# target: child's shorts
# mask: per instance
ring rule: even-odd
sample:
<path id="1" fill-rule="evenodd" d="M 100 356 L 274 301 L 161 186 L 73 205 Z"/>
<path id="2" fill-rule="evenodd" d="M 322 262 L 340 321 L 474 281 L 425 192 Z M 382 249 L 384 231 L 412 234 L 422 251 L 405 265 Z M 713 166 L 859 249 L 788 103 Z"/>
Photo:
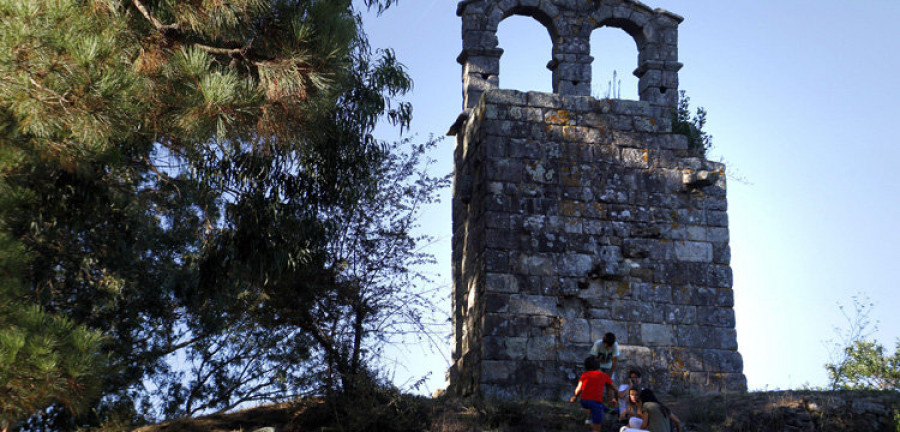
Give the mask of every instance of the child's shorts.
<path id="1" fill-rule="evenodd" d="M 580 403 L 583 408 L 590 410 L 592 423 L 596 425 L 600 425 L 603 421 L 603 416 L 607 409 L 602 403 L 598 401 L 581 399 Z"/>

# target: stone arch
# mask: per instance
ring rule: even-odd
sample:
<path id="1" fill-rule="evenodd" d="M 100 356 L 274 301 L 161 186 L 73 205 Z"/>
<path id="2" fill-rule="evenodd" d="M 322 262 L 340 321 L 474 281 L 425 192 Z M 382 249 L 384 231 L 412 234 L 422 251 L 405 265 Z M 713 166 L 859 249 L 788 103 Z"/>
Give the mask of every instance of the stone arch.
<path id="1" fill-rule="evenodd" d="M 647 44 L 647 36 L 645 33 L 645 29 L 633 21 L 626 19 L 609 17 L 602 20 L 597 20 L 592 30 L 594 30 L 605 27 L 610 27 L 622 30 L 630 36 L 631 36 L 635 43 L 638 53 Z"/>
<path id="2" fill-rule="evenodd" d="M 497 29 L 498 43 L 498 48 L 503 51 L 499 59 L 499 87 L 505 89 L 516 89 L 520 91 L 531 91 L 552 92 L 552 70 L 548 66 L 553 57 L 554 49 L 552 29 L 548 27 L 533 16 L 519 13 L 513 13 L 501 21 Z"/>
<path id="3" fill-rule="evenodd" d="M 531 18 L 544 27 L 548 34 L 551 45 L 551 52 L 546 54 L 552 59 L 557 51 L 557 42 L 559 39 L 559 30 L 561 23 L 558 16 L 550 15 L 554 10 L 548 12 L 536 6 L 526 6 L 516 3 L 504 10 L 500 8 L 503 4 L 497 4 L 498 12 L 490 15 L 492 17 L 502 17 L 495 24 L 493 21 L 489 22 L 490 29 L 496 34 L 499 30 L 501 24 L 508 19 L 515 16 Z M 553 73 L 553 69 L 554 61 L 549 61 L 546 66 Z M 501 58 L 504 53 L 501 49 Z M 498 73 L 503 73 L 502 68 Z M 552 89 L 556 90 L 555 85 Z M 551 78 L 552 82 L 556 81 Z"/>
<path id="4" fill-rule="evenodd" d="M 611 26 L 599 26 L 592 31 L 589 38 L 591 50 L 592 95 L 599 98 L 607 98 L 632 100 L 639 101 L 638 84 L 638 78 L 632 73 L 638 67 L 638 49 L 635 39 L 622 29 Z"/>
<path id="5" fill-rule="evenodd" d="M 590 33 L 600 26 L 619 27 L 633 37 L 638 47 L 638 67 L 633 73 L 639 77 L 639 98 L 654 105 L 673 107 L 677 104 L 677 73 L 681 66 L 677 59 L 677 26 L 683 19 L 679 16 L 659 9 L 653 10 L 635 0 L 461 0 L 456 12 L 463 20 L 463 50 L 458 60 L 463 66 L 464 107 L 473 108 L 483 92 L 499 86 L 499 60 L 502 54 L 496 32 L 501 21 L 512 15 L 523 15 L 533 17 L 547 29 L 551 37 L 553 49 L 552 59 L 547 66 L 553 73 L 553 92 L 562 95 L 590 95 L 591 76 Z"/>
<path id="6" fill-rule="evenodd" d="M 502 8 L 503 4 L 495 4 L 495 10 L 489 15 L 492 19 L 488 24 L 488 29 L 495 32 L 497 31 L 501 22 L 506 19 L 512 16 L 525 16 L 533 18 L 546 28 L 552 40 L 556 40 L 559 35 L 559 30 L 563 24 L 559 19 L 558 11 L 554 8 L 549 11 L 545 10 L 538 6 L 528 6 L 522 5 L 517 3 L 505 9 Z M 545 8 L 550 9 L 546 6 L 553 6 L 549 4 L 544 4 Z M 499 20 L 493 21 L 498 16 Z"/>
<path id="7" fill-rule="evenodd" d="M 590 22 L 593 24 L 591 30 L 591 36 L 597 31 L 603 29 L 612 29 L 622 32 L 629 37 L 634 44 L 634 59 L 630 70 L 622 70 L 622 75 L 630 73 L 638 77 L 636 71 L 641 62 L 640 57 L 643 50 L 647 45 L 648 33 L 653 33 L 647 31 L 637 22 L 649 22 L 649 17 L 639 12 L 632 11 L 628 17 L 614 16 L 611 10 L 607 9 L 598 9 L 591 15 Z M 635 90 L 638 95 L 638 99 L 640 99 L 640 86 L 638 84 Z M 640 14 L 637 20 L 630 19 L 630 16 L 636 14 Z"/>
<path id="8" fill-rule="evenodd" d="M 564 21 L 559 9 L 552 1 L 514 0 L 464 0 L 459 3 L 457 13 L 463 19 L 463 50 L 458 60 L 463 67 L 464 104 L 466 108 L 472 108 L 485 90 L 499 87 L 499 60 L 503 53 L 499 46 L 497 34 L 500 23 L 505 19 L 514 15 L 532 17 L 547 29 L 555 53 L 561 29 L 563 28 Z"/>
<path id="9" fill-rule="evenodd" d="M 637 68 L 632 72 L 639 80 L 638 94 L 640 100 L 649 102 L 655 105 L 673 107 L 677 105 L 678 71 L 681 67 L 677 57 L 677 26 L 684 18 L 661 9 L 653 10 L 641 3 L 631 0 L 608 0 L 596 2 L 594 10 L 590 12 L 591 32 L 602 27 L 611 27 L 620 29 L 629 34 L 637 46 Z"/>

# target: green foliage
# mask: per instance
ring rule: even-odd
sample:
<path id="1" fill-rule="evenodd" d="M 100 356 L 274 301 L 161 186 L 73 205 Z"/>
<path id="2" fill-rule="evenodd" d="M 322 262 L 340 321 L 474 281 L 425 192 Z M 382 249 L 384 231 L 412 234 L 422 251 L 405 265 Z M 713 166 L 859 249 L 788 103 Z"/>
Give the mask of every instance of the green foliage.
<path id="1" fill-rule="evenodd" d="M 900 390 L 900 341 L 897 341 L 894 355 L 886 355 L 883 346 L 875 342 L 867 340 L 857 340 L 851 345 L 844 348 L 845 357 L 840 364 L 827 364 L 826 369 L 835 388 L 842 389 L 855 389 Z"/>
<path id="2" fill-rule="evenodd" d="M 372 50 L 362 30 L 359 12 L 350 0 L 246 0 L 207 2 L 83 0 L 0 1 L 0 225 L 1 255 L 19 257 L 15 271 L 0 271 L 0 303 L 31 305 L 26 310 L 70 318 L 73 325 L 52 335 L 61 344 L 81 331 L 106 334 L 105 352 L 111 364 L 100 386 L 101 395 L 78 423 L 91 426 L 112 418 L 128 422 L 230 409 L 243 403 L 282 399 L 320 389 L 324 364 L 343 367 L 342 377 L 360 373 L 366 364 L 362 342 L 390 306 L 359 306 L 361 283 L 342 266 L 362 255 L 338 256 L 336 243 L 350 237 L 347 215 L 374 206 L 372 198 L 397 199 L 398 206 L 411 205 L 406 197 L 386 197 L 380 182 L 401 166 L 392 156 L 396 149 L 372 137 L 375 126 L 382 119 L 405 131 L 412 116 L 410 105 L 398 100 L 413 84 L 390 50 Z M 390 219 L 389 229 L 372 227 L 364 234 L 395 248 L 391 270 L 400 271 L 424 258 L 415 252 L 410 223 Z M 75 427 L 65 411 L 51 406 L 32 428 L 62 430 Z M 359 338 L 321 332 L 324 323 L 343 323 L 363 310 Z M 425 182 L 402 190 L 421 204 L 439 183 Z M 396 0 L 370 0 L 362 6 L 382 11 Z M 187 359 L 188 371 L 172 367 L 177 358 Z M 156 403 L 157 391 L 170 397 L 164 407 Z M 398 278 L 389 286 L 398 289 L 413 279 Z"/>
<path id="3" fill-rule="evenodd" d="M 72 412 L 81 412 L 99 391 L 99 378 L 106 363 L 101 351 L 103 336 L 98 332 L 89 330 L 84 326 L 75 326 L 72 321 L 60 316 L 49 314 L 36 305 L 28 305 L 12 300 L 6 291 L 0 306 L 0 429 L 5 429 L 30 416 L 33 412 L 44 409 L 55 403 L 63 406 Z"/>
<path id="4" fill-rule="evenodd" d="M 107 361 L 100 351 L 105 338 L 100 333 L 75 324 L 65 317 L 48 313 L 38 305 L 24 301 L 22 278 L 30 258 L 23 245 L 5 232 L 0 231 L 0 430 L 5 430 L 37 411 L 58 403 L 73 413 L 83 410 L 99 391 L 99 377 L 104 370 Z M 0 202 L 14 199 L 16 191 L 5 187 L 0 182 Z M 7 160 L 8 152 L 0 153 L 0 161 Z"/>
<path id="5" fill-rule="evenodd" d="M 0 338 L 0 392 L 4 396 L 0 405 L 0 419 L 11 423 L 29 414 L 33 410 L 44 408 L 57 401 L 73 410 L 80 409 L 85 400 L 96 392 L 96 378 L 103 364 L 98 351 L 103 337 L 97 332 L 89 331 L 83 326 L 74 326 L 71 321 L 61 317 L 47 314 L 37 306 L 21 306 L 14 309 L 4 308 L 0 322 L 3 328 Z"/>
<path id="6" fill-rule="evenodd" d="M 894 354 L 885 353 L 884 347 L 871 339 L 871 335 L 877 328 L 877 323 L 873 324 L 869 317 L 874 304 L 863 293 L 852 296 L 853 310 L 849 311 L 842 305 L 838 306 L 847 322 L 846 329 L 835 328 L 839 340 L 833 343 L 835 348 L 831 359 L 825 366 L 833 389 L 856 390 L 865 389 L 888 390 L 900 391 L 900 340 L 896 341 L 896 346 Z"/>
<path id="7" fill-rule="evenodd" d="M 712 136 L 703 130 L 706 123 L 707 110 L 700 106 L 692 116 L 689 105 L 690 99 L 682 89 L 679 93 L 678 105 L 672 117 L 672 132 L 678 134 L 685 135 L 688 139 L 688 150 L 698 156 L 705 157 L 708 151 L 712 146 Z"/>

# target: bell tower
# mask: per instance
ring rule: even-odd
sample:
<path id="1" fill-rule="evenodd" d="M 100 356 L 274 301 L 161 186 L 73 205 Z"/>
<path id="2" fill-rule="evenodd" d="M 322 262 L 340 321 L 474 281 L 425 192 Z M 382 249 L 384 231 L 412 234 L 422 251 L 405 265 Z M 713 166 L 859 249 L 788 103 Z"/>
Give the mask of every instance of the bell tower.
<path id="1" fill-rule="evenodd" d="M 678 99 L 678 27 L 682 17 L 632 0 L 463 0 L 456 11 L 462 19 L 463 50 L 458 59 L 463 68 L 463 111 L 449 132 L 456 137 L 453 201 L 453 363 L 448 373 L 451 392 L 464 395 L 558 398 L 569 394 L 593 342 L 609 331 L 616 334 L 620 348 L 618 377 L 631 368 L 639 368 L 648 384 L 661 389 L 688 388 L 714 392 L 747 389 L 736 338 L 724 165 L 708 161 L 701 151 L 689 149 L 688 137 L 671 132 Z M 501 55 L 496 32 L 500 22 L 511 15 L 531 16 L 547 28 L 552 39 L 552 94 L 499 89 Z M 635 74 L 639 79 L 639 101 L 591 98 L 590 35 L 597 27 L 619 28 L 634 38 L 638 49 Z"/>

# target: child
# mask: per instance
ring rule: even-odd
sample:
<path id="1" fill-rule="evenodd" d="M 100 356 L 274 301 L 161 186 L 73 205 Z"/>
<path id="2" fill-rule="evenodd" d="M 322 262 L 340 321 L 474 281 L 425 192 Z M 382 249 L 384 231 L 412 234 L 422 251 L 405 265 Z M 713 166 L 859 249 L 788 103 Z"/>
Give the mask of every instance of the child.
<path id="1" fill-rule="evenodd" d="M 633 402 L 628 395 L 632 389 L 636 389 L 638 391 L 643 390 L 643 386 L 641 384 L 641 375 L 639 371 L 635 369 L 631 369 L 628 374 L 629 374 L 627 383 L 620 385 L 618 390 L 619 404 L 619 420 L 625 422 L 627 418 L 626 414 L 630 409 Z M 635 412 L 632 408 L 631 412 Z"/>
<path id="2" fill-rule="evenodd" d="M 640 390 L 636 387 L 631 387 L 628 391 L 628 398 L 626 402 L 626 406 L 624 410 L 622 410 L 623 418 L 632 418 L 636 417 L 641 418 L 642 416 L 641 411 L 642 409 L 642 405 L 639 394 L 640 394 Z"/>
<path id="3" fill-rule="evenodd" d="M 599 369 L 614 379 L 614 374 L 616 370 L 617 362 L 620 353 L 615 334 L 611 332 L 607 332 L 602 339 L 595 342 L 591 349 L 591 354 L 595 356 L 599 359 Z"/>
<path id="4" fill-rule="evenodd" d="M 609 399 L 615 403 L 615 398 L 616 390 L 609 376 L 598 370 L 599 366 L 596 356 L 590 356 L 584 360 L 585 371 L 580 377 L 573 396 L 570 398 L 570 402 L 574 402 L 579 395 L 581 396 L 581 406 L 590 411 L 592 426 L 593 432 L 600 432 L 604 414 L 607 408 L 603 405 L 604 393 L 608 388 L 612 393 L 612 397 Z"/>

